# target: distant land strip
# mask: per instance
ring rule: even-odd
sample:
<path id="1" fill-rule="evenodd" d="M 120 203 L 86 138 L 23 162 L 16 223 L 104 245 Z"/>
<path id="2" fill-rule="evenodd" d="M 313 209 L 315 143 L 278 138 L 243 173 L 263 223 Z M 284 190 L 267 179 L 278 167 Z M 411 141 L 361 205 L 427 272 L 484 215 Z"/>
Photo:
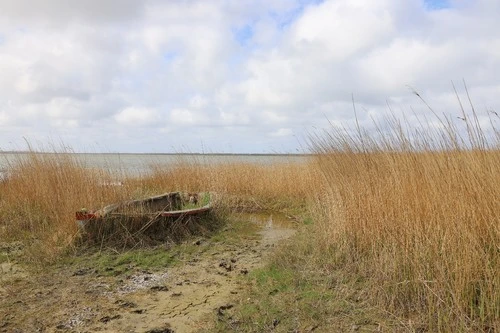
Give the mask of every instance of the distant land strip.
<path id="1" fill-rule="evenodd" d="M 64 152 L 30 151 L 14 151 L 16 150 L 6 151 L 0 150 L 0 154 L 29 154 L 33 153 L 38 154 L 64 154 L 87 155 L 158 155 L 181 156 L 312 156 L 316 154 L 310 153 L 198 153 L 139 153 L 123 152 L 125 153 L 117 152 Z"/>

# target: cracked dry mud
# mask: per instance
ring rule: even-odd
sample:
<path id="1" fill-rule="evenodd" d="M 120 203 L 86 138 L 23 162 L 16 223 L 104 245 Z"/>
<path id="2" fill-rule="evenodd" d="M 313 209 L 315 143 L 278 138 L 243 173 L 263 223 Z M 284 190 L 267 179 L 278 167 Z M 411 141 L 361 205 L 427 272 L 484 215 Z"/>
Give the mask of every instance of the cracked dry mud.
<path id="1" fill-rule="evenodd" d="M 278 223 L 272 216 L 260 217 L 248 215 L 249 223 L 256 223 L 261 227 L 257 237 L 248 237 L 237 243 L 204 241 L 196 242 L 199 249 L 184 263 L 163 269 L 151 271 L 137 271 L 129 275 L 112 277 L 98 275 L 91 267 L 75 268 L 62 268 L 34 276 L 30 276 L 16 265 L 3 264 L 0 274 L 0 332 L 186 332 L 202 331 L 219 314 L 232 307 L 231 302 L 243 289 L 245 285 L 242 276 L 261 266 L 265 258 L 277 243 L 291 236 L 295 232 L 289 224 Z"/>

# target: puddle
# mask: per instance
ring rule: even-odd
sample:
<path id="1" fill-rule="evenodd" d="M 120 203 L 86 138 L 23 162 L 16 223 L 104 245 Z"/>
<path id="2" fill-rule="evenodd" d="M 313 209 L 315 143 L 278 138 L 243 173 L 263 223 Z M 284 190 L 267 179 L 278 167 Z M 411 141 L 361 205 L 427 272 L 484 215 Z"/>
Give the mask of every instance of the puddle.
<path id="1" fill-rule="evenodd" d="M 254 223 L 267 228 L 286 229 L 294 229 L 294 220 L 290 218 L 283 214 L 279 213 L 264 212 L 262 213 L 240 213 L 236 214 L 237 218 L 243 220 L 247 220 Z"/>
<path id="2" fill-rule="evenodd" d="M 238 219 L 247 220 L 260 226 L 261 230 L 257 233 L 262 236 L 261 243 L 264 245 L 273 245 L 280 241 L 288 238 L 294 235 L 296 231 L 294 227 L 294 221 L 283 214 L 277 213 L 238 213 Z"/>

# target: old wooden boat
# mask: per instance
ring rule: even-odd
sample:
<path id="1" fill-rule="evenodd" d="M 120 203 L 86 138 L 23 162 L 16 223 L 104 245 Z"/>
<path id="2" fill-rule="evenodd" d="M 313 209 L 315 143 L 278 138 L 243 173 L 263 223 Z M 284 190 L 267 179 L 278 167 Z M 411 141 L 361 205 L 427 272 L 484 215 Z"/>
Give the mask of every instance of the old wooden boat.
<path id="1" fill-rule="evenodd" d="M 174 237 L 180 231 L 192 228 L 192 224 L 209 215 L 212 208 L 210 193 L 192 193 L 171 192 L 138 200 L 130 200 L 109 205 L 95 211 L 89 211 L 85 209 L 76 212 L 76 220 L 80 233 L 90 239 L 108 240 L 113 239 L 133 239 L 145 236 L 160 240 Z"/>

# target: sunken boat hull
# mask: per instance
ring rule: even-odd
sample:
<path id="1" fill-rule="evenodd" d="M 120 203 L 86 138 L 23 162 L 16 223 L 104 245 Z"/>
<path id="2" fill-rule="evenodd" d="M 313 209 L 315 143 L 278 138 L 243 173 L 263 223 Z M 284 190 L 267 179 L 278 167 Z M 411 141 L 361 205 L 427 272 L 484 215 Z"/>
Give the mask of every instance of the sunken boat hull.
<path id="1" fill-rule="evenodd" d="M 109 205 L 99 210 L 91 212 L 81 211 L 76 213 L 77 222 L 83 241 L 98 243 L 116 243 L 122 245 L 136 245 L 140 242 L 152 243 L 170 241 L 178 241 L 189 235 L 202 233 L 208 229 L 212 229 L 210 223 L 213 219 L 209 193 L 204 195 L 203 204 L 198 204 L 198 195 L 175 192 L 170 192 L 164 194 L 139 200 L 132 200 Z"/>

